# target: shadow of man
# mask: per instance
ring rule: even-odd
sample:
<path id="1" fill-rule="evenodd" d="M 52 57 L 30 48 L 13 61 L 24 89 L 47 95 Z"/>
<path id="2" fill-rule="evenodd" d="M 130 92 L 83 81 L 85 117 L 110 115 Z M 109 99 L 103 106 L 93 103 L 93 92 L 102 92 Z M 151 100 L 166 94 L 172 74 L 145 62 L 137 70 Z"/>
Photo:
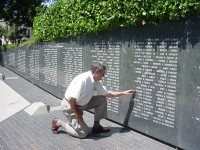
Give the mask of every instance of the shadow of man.
<path id="1" fill-rule="evenodd" d="M 134 99 L 136 94 L 134 93 L 133 93 L 129 102 L 129 103 L 126 116 L 123 123 L 124 126 L 128 127 L 129 119 L 130 119 L 131 113 L 134 107 Z M 124 128 L 123 130 L 122 128 L 120 132 L 125 132 L 123 131 L 127 132 L 127 128 Z"/>

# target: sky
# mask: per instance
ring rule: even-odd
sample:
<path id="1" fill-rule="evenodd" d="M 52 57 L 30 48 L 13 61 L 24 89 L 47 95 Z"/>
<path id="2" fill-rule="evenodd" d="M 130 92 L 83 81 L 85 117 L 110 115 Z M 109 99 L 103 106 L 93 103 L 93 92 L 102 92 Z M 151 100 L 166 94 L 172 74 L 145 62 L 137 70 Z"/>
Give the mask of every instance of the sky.
<path id="1" fill-rule="evenodd" d="M 55 1 L 56 0 L 47 0 L 49 1 L 41 4 L 43 4 L 48 7 L 52 5 Z"/>

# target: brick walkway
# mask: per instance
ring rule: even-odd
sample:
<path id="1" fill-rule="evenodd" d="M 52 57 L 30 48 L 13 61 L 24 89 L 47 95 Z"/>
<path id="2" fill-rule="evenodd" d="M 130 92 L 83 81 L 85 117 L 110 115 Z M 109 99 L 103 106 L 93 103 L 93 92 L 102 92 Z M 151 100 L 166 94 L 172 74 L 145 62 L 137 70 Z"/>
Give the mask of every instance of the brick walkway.
<path id="1" fill-rule="evenodd" d="M 138 150 L 172 150 L 176 148 L 171 147 L 160 142 L 145 136 L 107 120 L 102 120 L 102 125 L 111 127 L 111 133 L 105 136 L 101 135 L 95 135 L 90 133 L 87 139 L 80 139 L 69 136 L 65 132 L 64 128 L 60 129 L 63 130 L 57 135 L 52 134 L 51 129 L 51 124 L 52 120 L 55 116 L 64 119 L 64 117 L 60 111 L 50 111 L 50 113 L 33 116 L 28 115 L 23 109 L 17 113 L 6 119 L 0 122 L 0 150 L 21 150 L 25 149 L 30 150 L 54 150 L 58 149 L 63 150 L 97 150 L 101 149 L 112 150 L 118 149 L 123 150 L 127 150 L 131 149 Z M 38 102 L 42 102 L 47 104 L 52 107 L 60 105 L 60 100 L 24 79 L 9 70 L 5 68 L 0 66 L 0 73 L 4 74 L 6 78 L 5 78 L 4 82 L 13 89 L 20 95 L 24 98 L 31 103 Z M 93 114 L 86 112 L 84 114 L 84 119 L 87 123 L 89 127 L 92 127 L 93 119 Z"/>

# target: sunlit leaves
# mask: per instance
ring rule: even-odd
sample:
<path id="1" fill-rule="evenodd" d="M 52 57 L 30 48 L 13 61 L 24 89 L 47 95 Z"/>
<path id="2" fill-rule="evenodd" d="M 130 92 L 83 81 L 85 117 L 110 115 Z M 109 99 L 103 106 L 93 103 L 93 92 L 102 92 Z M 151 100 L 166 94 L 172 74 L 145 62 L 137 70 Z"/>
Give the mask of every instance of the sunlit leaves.
<path id="1" fill-rule="evenodd" d="M 138 25 L 155 24 L 165 19 L 173 20 L 177 20 L 184 16 L 192 14 L 200 14 L 200 4 L 199 0 L 164 0 L 139 0 L 135 1 L 131 0 L 65 0 L 61 0 L 35 18 L 34 23 L 34 38 L 37 40 L 45 41 L 79 35 L 92 33 L 96 33 L 102 31 L 113 29 L 126 26 Z"/>

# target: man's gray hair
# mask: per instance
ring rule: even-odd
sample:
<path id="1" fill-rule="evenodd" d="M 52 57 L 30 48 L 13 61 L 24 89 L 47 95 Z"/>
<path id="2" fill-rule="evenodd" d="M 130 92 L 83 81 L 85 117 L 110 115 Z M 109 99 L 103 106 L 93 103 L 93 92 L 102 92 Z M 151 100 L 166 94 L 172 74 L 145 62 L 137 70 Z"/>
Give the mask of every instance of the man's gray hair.
<path id="1" fill-rule="evenodd" d="M 91 65 L 90 70 L 93 74 L 95 71 L 101 72 L 102 70 L 106 70 L 106 66 L 98 62 L 95 62 Z"/>

